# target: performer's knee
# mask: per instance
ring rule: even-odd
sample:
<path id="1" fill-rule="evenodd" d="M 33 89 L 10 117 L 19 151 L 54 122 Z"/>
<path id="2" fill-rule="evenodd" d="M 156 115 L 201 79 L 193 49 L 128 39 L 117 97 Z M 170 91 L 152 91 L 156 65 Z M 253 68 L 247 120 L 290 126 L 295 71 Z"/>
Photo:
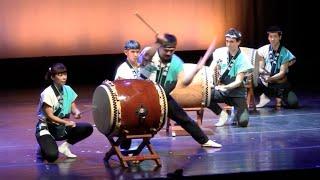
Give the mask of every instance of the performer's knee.
<path id="1" fill-rule="evenodd" d="M 52 151 L 47 151 L 44 156 L 46 156 L 44 158 L 49 162 L 53 162 L 58 159 L 59 155 L 58 151 L 56 150 L 50 150 Z"/>
<path id="2" fill-rule="evenodd" d="M 92 125 L 88 123 L 86 128 L 87 130 L 87 137 L 90 136 L 93 132 L 93 126 Z"/>
<path id="3" fill-rule="evenodd" d="M 77 123 L 78 133 L 80 133 L 82 137 L 86 138 L 86 137 L 90 136 L 93 132 L 93 127 L 90 123 L 84 122 L 80 123 Z"/>
<path id="4" fill-rule="evenodd" d="M 239 115 L 238 124 L 240 127 L 247 127 L 249 122 L 249 114 L 247 109 L 246 109 Z"/>
<path id="5" fill-rule="evenodd" d="M 299 104 L 298 101 L 298 99 L 295 93 L 291 91 L 288 93 L 287 100 L 288 109 L 289 108 L 297 108 Z"/>

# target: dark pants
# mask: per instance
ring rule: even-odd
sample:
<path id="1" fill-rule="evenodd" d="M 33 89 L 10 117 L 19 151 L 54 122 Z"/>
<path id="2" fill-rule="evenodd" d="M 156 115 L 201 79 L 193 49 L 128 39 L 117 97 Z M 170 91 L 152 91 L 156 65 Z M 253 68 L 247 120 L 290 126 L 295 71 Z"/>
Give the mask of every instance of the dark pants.
<path id="1" fill-rule="evenodd" d="M 168 117 L 173 120 L 191 135 L 199 144 L 203 144 L 207 142 L 209 140 L 202 130 L 195 121 L 196 120 L 191 119 L 179 104 L 173 99 L 171 95 L 167 95 L 168 107 Z"/>
<path id="2" fill-rule="evenodd" d="M 212 110 L 215 114 L 220 115 L 222 108 L 217 104 L 220 103 L 224 103 L 231 106 L 234 106 L 235 111 L 235 115 L 234 120 L 240 127 L 247 127 L 249 120 L 248 106 L 247 105 L 246 98 L 244 97 L 229 97 L 227 93 L 216 90 L 213 88 L 212 87 L 211 94 L 211 98 L 210 105 L 207 107 Z"/>
<path id="3" fill-rule="evenodd" d="M 49 162 L 52 162 L 58 159 L 59 155 L 58 148 L 56 141 L 52 135 L 45 135 L 39 136 L 39 131 L 36 132 L 36 137 L 39 144 L 42 156 L 45 159 Z M 93 128 L 91 124 L 87 123 L 76 123 L 76 127 L 67 129 L 67 135 L 63 138 L 65 139 L 58 139 L 61 140 L 67 140 L 68 143 L 73 145 L 74 144 L 86 138 L 92 134 L 93 130 Z"/>
<path id="4" fill-rule="evenodd" d="M 263 92 L 266 96 L 270 97 L 274 97 L 279 98 L 281 99 L 284 106 L 284 107 L 291 108 L 297 108 L 298 106 L 298 101 L 297 97 L 293 91 L 292 92 L 292 88 L 289 82 L 279 83 L 269 83 L 268 86 L 266 86 L 262 83 L 260 78 L 258 78 L 258 85 L 255 89 L 255 95 L 260 96 Z"/>
<path id="5" fill-rule="evenodd" d="M 207 142 L 209 140 L 208 138 L 201 129 L 195 121 L 196 120 L 191 119 L 179 104 L 173 99 L 171 95 L 166 94 L 167 98 L 168 106 L 168 117 L 174 121 L 189 133 L 199 144 L 203 144 Z M 132 140 L 130 139 L 125 139 L 119 146 L 123 149 L 129 149 L 131 145 Z"/>

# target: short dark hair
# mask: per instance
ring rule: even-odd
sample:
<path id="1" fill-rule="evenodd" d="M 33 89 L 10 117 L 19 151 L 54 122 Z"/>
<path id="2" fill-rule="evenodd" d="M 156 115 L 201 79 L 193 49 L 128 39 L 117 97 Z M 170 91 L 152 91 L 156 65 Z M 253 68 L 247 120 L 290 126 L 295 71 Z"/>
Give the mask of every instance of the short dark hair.
<path id="1" fill-rule="evenodd" d="M 242 35 L 240 34 L 242 33 L 234 28 L 230 28 L 225 34 L 225 37 L 229 37 L 230 38 L 238 40 L 237 41 L 241 40 Z"/>
<path id="2" fill-rule="evenodd" d="M 177 43 L 177 39 L 173 34 L 165 33 L 164 35 L 164 39 L 161 39 L 157 38 L 157 42 L 155 43 L 158 43 L 163 47 L 167 48 L 176 47 Z"/>
<path id="3" fill-rule="evenodd" d="M 267 30 L 268 35 L 270 33 L 278 33 L 280 37 L 282 35 L 282 31 L 280 27 L 278 26 L 270 26 Z"/>
<path id="4" fill-rule="evenodd" d="M 125 50 L 134 49 L 140 49 L 141 47 L 139 42 L 135 40 L 130 40 L 126 42 L 124 48 Z"/>

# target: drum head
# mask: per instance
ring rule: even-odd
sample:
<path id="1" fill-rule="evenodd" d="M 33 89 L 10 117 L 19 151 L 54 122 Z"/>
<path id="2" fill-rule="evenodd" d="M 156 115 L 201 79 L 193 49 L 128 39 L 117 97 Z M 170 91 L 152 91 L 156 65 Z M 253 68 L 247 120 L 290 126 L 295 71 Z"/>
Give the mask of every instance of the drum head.
<path id="1" fill-rule="evenodd" d="M 94 121 L 98 130 L 107 137 L 119 136 L 123 134 L 131 135 L 150 134 L 154 134 L 161 129 L 164 124 L 167 114 L 167 104 L 164 90 L 159 86 L 151 81 L 132 79 L 128 79 L 124 80 L 116 80 L 112 82 L 111 81 L 104 83 L 96 88 L 93 95 L 93 107 L 94 105 L 93 115 Z"/>
<path id="2" fill-rule="evenodd" d="M 93 118 L 97 128 L 100 132 L 106 135 L 110 133 L 114 123 L 113 118 L 109 118 L 115 116 L 113 115 L 114 111 L 110 100 L 111 96 L 110 91 L 107 86 L 108 85 L 102 85 L 98 86 L 95 90 L 93 96 L 93 101 L 92 103 L 94 108 L 93 109 Z"/>
<path id="3" fill-rule="evenodd" d="M 258 86 L 259 70 L 259 64 L 257 56 L 257 50 L 256 50 L 254 55 L 251 61 L 254 67 L 253 74 L 253 79 L 252 79 L 254 87 L 257 87 Z"/>

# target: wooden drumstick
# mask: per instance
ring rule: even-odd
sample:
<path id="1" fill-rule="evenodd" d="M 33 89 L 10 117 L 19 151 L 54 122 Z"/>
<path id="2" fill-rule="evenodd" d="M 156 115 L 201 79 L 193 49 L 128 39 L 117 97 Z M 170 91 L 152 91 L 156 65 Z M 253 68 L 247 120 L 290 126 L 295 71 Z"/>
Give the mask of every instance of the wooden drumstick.
<path id="1" fill-rule="evenodd" d="M 95 109 L 93 108 L 98 108 L 94 105 L 89 105 L 85 104 L 87 105 L 83 105 L 83 107 L 90 108 Z"/>
<path id="2" fill-rule="evenodd" d="M 198 72 L 200 69 L 204 67 L 207 60 L 213 52 L 215 48 L 216 42 L 216 36 L 211 43 L 205 54 L 198 62 L 196 67 L 192 70 L 191 71 L 188 75 L 185 75 L 185 80 L 184 78 L 183 84 L 184 86 L 188 86 L 192 81 L 194 77 Z"/>
<path id="3" fill-rule="evenodd" d="M 135 14 L 148 28 L 149 26 L 149 30 L 150 28 L 155 34 L 159 34 L 159 32 L 157 31 L 148 23 L 136 12 Z"/>
<path id="4" fill-rule="evenodd" d="M 215 49 L 216 42 L 216 38 L 215 36 L 209 47 L 206 51 L 205 54 L 201 59 L 200 61 L 199 59 L 198 65 L 202 65 L 204 66 L 206 62 L 212 54 Z"/>
<path id="5" fill-rule="evenodd" d="M 86 113 L 89 112 L 94 111 L 92 110 L 97 109 L 97 107 L 93 105 L 84 105 L 85 107 L 89 107 L 87 108 L 86 109 L 81 111 L 80 113 L 81 115 Z"/>

